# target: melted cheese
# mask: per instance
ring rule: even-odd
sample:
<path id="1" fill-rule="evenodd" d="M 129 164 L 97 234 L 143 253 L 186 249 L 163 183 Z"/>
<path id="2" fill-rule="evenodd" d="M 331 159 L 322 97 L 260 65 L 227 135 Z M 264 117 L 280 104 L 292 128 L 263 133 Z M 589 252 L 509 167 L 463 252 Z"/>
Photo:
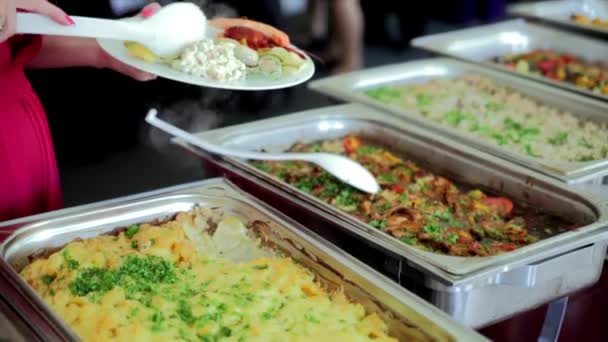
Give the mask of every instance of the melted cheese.
<path id="1" fill-rule="evenodd" d="M 367 315 L 362 305 L 350 303 L 341 292 L 329 294 L 314 279 L 314 275 L 307 269 L 295 263 L 291 258 L 260 252 L 251 260 L 244 260 L 242 253 L 235 253 L 232 261 L 228 252 L 238 250 L 229 240 L 238 241 L 247 233 L 240 222 L 228 217 L 219 224 L 215 235 L 192 233 L 206 228 L 206 219 L 201 219 L 201 212 L 180 215 L 175 220 L 159 226 L 141 225 L 133 235 L 123 232 L 115 236 L 103 236 L 71 243 L 47 258 L 34 261 L 21 272 L 22 276 L 84 341 L 166 341 L 171 340 L 200 341 L 388 341 L 387 326 L 376 314 Z M 244 250 L 252 250 L 254 244 L 261 250 L 255 239 L 243 242 Z M 205 248 L 197 248 L 188 237 L 204 242 Z"/>

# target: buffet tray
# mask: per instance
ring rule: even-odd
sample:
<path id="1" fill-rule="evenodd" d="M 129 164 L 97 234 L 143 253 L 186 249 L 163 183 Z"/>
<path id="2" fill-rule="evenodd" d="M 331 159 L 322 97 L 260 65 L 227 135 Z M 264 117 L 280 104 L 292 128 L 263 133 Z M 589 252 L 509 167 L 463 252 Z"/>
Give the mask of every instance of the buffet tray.
<path id="1" fill-rule="evenodd" d="M 495 62 L 491 61 L 492 58 L 502 56 L 508 53 L 524 53 L 536 49 L 549 49 L 563 53 L 568 53 L 590 61 L 608 61 L 608 46 L 602 41 L 570 33 L 566 31 L 541 26 L 529 23 L 521 19 L 516 19 L 493 24 L 477 26 L 476 27 L 420 37 L 412 39 L 412 46 L 431 51 L 438 54 L 449 56 L 522 77 L 565 89 L 573 92 L 602 100 L 608 100 L 608 96 L 596 93 L 569 83 L 555 80 L 537 75 L 521 73 Z"/>
<path id="2" fill-rule="evenodd" d="M 188 151 L 201 158 L 206 169 L 226 177 L 248 192 L 277 209 L 301 222 L 352 255 L 372 266 L 443 310 L 462 323 L 477 328 L 484 326 L 538 306 L 594 284 L 599 278 L 606 253 L 606 201 L 571 189 L 561 183 L 454 142 L 423 131 L 387 114 L 357 105 L 343 105 L 318 109 L 256 122 L 200 133 L 200 137 L 227 147 L 250 149 L 284 150 L 297 140 L 305 142 L 323 138 L 339 137 L 349 132 L 373 134 L 413 159 L 426 160 L 421 166 L 435 172 L 444 173 L 448 178 L 484 188 L 494 189 L 509 196 L 558 213 L 571 213 L 571 218 L 591 215 L 597 219 L 596 223 L 548 239 L 500 256 L 477 258 L 450 257 L 416 250 L 297 189 L 254 168 L 244 161 L 212 155 L 178 139 L 174 141 Z"/>
<path id="3" fill-rule="evenodd" d="M 434 58 L 384 66 L 318 80 L 308 84 L 311 89 L 340 99 L 362 103 L 381 109 L 413 123 L 451 137 L 474 147 L 494 154 L 570 184 L 590 182 L 602 184 L 608 174 L 608 159 L 588 162 L 560 162 L 544 160 L 517 153 L 484 141 L 453 128 L 433 122 L 396 106 L 383 104 L 367 96 L 361 92 L 377 87 L 396 84 L 408 84 L 419 83 L 441 78 L 452 78 L 462 74 L 471 73 L 482 75 L 492 79 L 499 84 L 513 89 L 543 104 L 571 112 L 574 115 L 600 122 L 608 122 L 608 102 L 601 102 L 539 83 L 531 82 L 523 78 L 515 77 L 508 74 L 463 62 L 444 58 Z"/>
<path id="4" fill-rule="evenodd" d="M 558 215 L 567 211 L 570 220 L 595 222 L 575 230 L 557 235 L 511 252 L 496 256 L 472 258 L 456 257 L 427 252 L 405 244 L 298 189 L 258 169 L 241 159 L 225 158 L 229 162 L 303 199 L 351 224 L 362 237 L 375 240 L 386 248 L 452 275 L 467 275 L 496 267 L 502 267 L 509 262 L 518 260 L 525 262 L 539 254 L 553 253 L 554 248 L 572 250 L 585 244 L 583 236 L 605 239 L 608 232 L 606 221 L 608 212 L 606 206 L 591 195 L 580 194 L 561 183 L 486 154 L 482 154 L 470 148 L 417 128 L 389 115 L 364 106 L 354 104 L 322 108 L 199 133 L 199 137 L 224 147 L 250 150 L 283 151 L 297 142 L 311 142 L 323 139 L 338 138 L 350 133 L 362 135 L 392 147 L 388 148 L 406 156 L 428 170 L 446 177 L 455 182 L 494 191 L 508 196 L 516 201 L 523 201 L 534 207 L 543 208 Z"/>
<path id="5" fill-rule="evenodd" d="M 402 340 L 407 340 L 413 336 L 423 335 L 434 341 L 485 340 L 482 336 L 456 323 L 443 313 L 421 299 L 401 288 L 370 268 L 304 228 L 297 223 L 243 192 L 223 179 L 216 178 L 182 187 L 127 199 L 119 199 L 100 205 L 89 206 L 85 209 L 77 208 L 0 225 L 6 228 L 19 228 L 0 247 L 0 266 L 17 286 L 20 292 L 32 302 L 46 317 L 50 317 L 61 329 L 66 339 L 73 339 L 74 335 L 51 310 L 19 276 L 17 272 L 30 262 L 30 258 L 50 249 L 59 248 L 76 239 L 85 239 L 113 232 L 116 228 L 125 226 L 170 218 L 179 212 L 192 210 L 195 206 L 216 208 L 239 217 L 248 222 L 263 222 L 263 239 L 314 272 L 319 281 L 331 289 L 342 288 L 348 297 L 361 304 L 371 312 L 377 312 L 387 323 L 390 333 Z"/>
<path id="6" fill-rule="evenodd" d="M 532 19 L 538 19 L 548 23 L 554 23 L 566 27 L 584 31 L 595 34 L 600 34 L 608 37 L 608 29 L 595 26 L 583 25 L 570 20 L 570 16 L 575 13 L 579 13 L 594 17 L 599 17 L 604 20 L 608 20 L 608 3 L 600 0 L 591 1 L 585 0 L 559 0 L 555 1 L 544 1 L 532 3 L 515 4 L 508 6 L 507 11 L 508 14 L 519 16 Z"/>

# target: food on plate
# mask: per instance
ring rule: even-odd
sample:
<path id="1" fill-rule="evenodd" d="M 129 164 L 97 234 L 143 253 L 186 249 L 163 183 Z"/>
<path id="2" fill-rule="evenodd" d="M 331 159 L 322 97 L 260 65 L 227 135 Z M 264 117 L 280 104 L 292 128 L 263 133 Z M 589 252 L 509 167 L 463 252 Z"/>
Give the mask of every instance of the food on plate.
<path id="1" fill-rule="evenodd" d="M 571 21 L 572 21 L 581 25 L 588 26 L 593 26 L 605 29 L 608 29 L 608 20 L 604 20 L 598 17 L 592 18 L 591 17 L 581 13 L 575 13 L 570 16 Z"/>
<path id="2" fill-rule="evenodd" d="M 171 62 L 172 67 L 185 73 L 218 81 L 233 81 L 245 78 L 247 66 L 240 60 L 236 56 L 235 50 L 237 46 L 231 43 L 220 41 L 217 42 L 211 39 L 205 39 L 189 46 L 180 54 L 179 58 Z"/>
<path id="3" fill-rule="evenodd" d="M 248 77 L 260 77 L 270 79 L 275 79 L 300 72 L 307 62 L 305 56 L 291 47 L 289 37 L 283 32 L 269 25 L 250 20 L 237 18 L 216 18 L 209 21 L 209 25 L 219 30 L 216 37 L 204 39 L 188 46 L 176 58 L 160 58 L 139 43 L 131 42 L 125 42 L 125 46 L 130 55 L 150 63 L 165 63 L 182 72 L 217 81 L 233 81 L 242 80 Z"/>
<path id="4" fill-rule="evenodd" d="M 478 189 L 455 185 L 450 180 L 425 170 L 411 160 L 403 159 L 375 142 L 356 135 L 348 135 L 343 138 L 319 141 L 311 144 L 298 143 L 290 148 L 290 152 L 327 152 L 345 155 L 357 161 L 373 173 L 382 189 L 379 194 L 373 195 L 361 192 L 339 181 L 317 166 L 304 162 L 257 161 L 252 164 L 259 169 L 270 174 L 380 230 L 407 244 L 429 252 L 465 257 L 488 256 L 509 252 L 535 242 L 544 237 L 556 234 L 575 228 L 573 224 L 530 207 L 514 204 L 510 198 L 492 195 Z"/>
<path id="5" fill-rule="evenodd" d="M 274 46 L 289 47 L 290 43 L 290 39 L 286 33 L 271 26 L 266 24 L 251 20 L 236 18 L 214 18 L 208 22 L 211 26 L 224 30 L 219 35 L 234 39 L 238 41 L 244 39 L 250 47 L 255 49 L 271 47 Z"/>
<path id="6" fill-rule="evenodd" d="M 494 58 L 494 61 L 498 63 L 522 73 L 543 76 L 554 80 L 566 82 L 602 95 L 608 95 L 608 65 L 602 62 L 590 63 L 570 54 L 561 53 L 549 50 L 538 49 L 528 53 L 518 54 L 508 54 L 504 56 Z"/>
<path id="7" fill-rule="evenodd" d="M 364 91 L 365 96 L 385 104 L 399 107 L 408 112 L 442 125 L 450 127 L 481 140 L 530 157 L 561 162 L 586 162 L 608 158 L 608 125 L 577 117 L 570 113 L 546 106 L 509 88 L 498 84 L 482 75 L 468 74 L 448 79 L 438 79 L 423 83 L 385 86 Z"/>
<path id="8" fill-rule="evenodd" d="M 367 314 L 363 305 L 349 301 L 341 290 L 328 291 L 318 281 L 313 273 L 291 258 L 262 246 L 261 241 L 250 233 L 240 219 L 232 216 L 221 217 L 207 209 L 197 208 L 191 212 L 179 213 L 174 220 L 165 223 L 133 225 L 116 235 L 105 235 L 72 242 L 47 257 L 36 259 L 19 273 L 83 341 L 117 340 L 124 341 L 297 341 L 397 341 L 387 335 L 387 325 L 376 313 Z"/>

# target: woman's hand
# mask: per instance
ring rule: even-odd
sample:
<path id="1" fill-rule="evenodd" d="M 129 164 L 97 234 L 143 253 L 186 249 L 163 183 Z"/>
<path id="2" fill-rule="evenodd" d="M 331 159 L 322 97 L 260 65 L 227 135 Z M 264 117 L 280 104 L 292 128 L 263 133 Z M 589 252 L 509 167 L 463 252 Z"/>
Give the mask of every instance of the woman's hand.
<path id="1" fill-rule="evenodd" d="M 45 0 L 0 0 L 0 43 L 4 42 L 15 34 L 16 20 L 17 9 L 40 14 L 48 17 L 60 24 L 65 25 L 70 25 L 74 24 L 73 20 L 62 10 Z"/>
<path id="2" fill-rule="evenodd" d="M 108 68 L 128 76 L 139 81 L 146 81 L 155 79 L 157 76 L 145 72 L 125 64 L 114 58 L 103 50 L 98 44 L 96 44 L 98 51 L 99 49 L 100 63 L 99 67 L 104 68 Z M 157 12 L 161 7 L 158 3 L 151 3 L 142 9 L 138 16 L 146 18 L 151 16 Z"/>
<path id="3" fill-rule="evenodd" d="M 74 67 L 86 67 L 107 68 L 123 74 L 139 81 L 148 81 L 156 78 L 156 76 L 142 71 L 125 64 L 117 60 L 104 51 L 99 45 L 95 39 L 89 38 L 54 36 L 50 35 L 43 38 L 41 51 L 38 54 L 27 66 L 28 68 L 39 69 Z M 50 17 L 57 21 L 61 18 L 65 19 L 60 24 L 67 24 L 73 21 L 64 14 L 65 13 L 56 7 L 49 4 L 44 0 L 16 0 L 20 8 L 22 3 L 27 3 L 28 7 L 39 13 L 43 12 Z M 159 10 L 161 6 L 159 4 L 153 3 L 148 5 L 138 14 L 143 17 L 150 17 Z M 14 1 L 12 0 L 0 0 L 0 4 L 4 5 L 6 1 Z M 13 28 L 10 32 L 14 32 L 14 23 Z"/>

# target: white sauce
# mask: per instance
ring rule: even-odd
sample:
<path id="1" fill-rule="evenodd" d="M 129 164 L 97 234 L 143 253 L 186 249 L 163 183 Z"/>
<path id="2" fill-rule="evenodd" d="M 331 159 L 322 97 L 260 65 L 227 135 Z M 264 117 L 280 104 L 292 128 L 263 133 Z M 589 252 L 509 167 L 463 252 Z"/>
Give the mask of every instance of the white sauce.
<path id="1" fill-rule="evenodd" d="M 172 62 L 172 67 L 183 72 L 218 81 L 230 81 L 242 79 L 246 76 L 246 68 L 245 64 L 235 57 L 235 45 L 227 42 L 216 42 L 211 39 L 204 39 L 189 46 L 182 52 L 178 59 Z"/>

